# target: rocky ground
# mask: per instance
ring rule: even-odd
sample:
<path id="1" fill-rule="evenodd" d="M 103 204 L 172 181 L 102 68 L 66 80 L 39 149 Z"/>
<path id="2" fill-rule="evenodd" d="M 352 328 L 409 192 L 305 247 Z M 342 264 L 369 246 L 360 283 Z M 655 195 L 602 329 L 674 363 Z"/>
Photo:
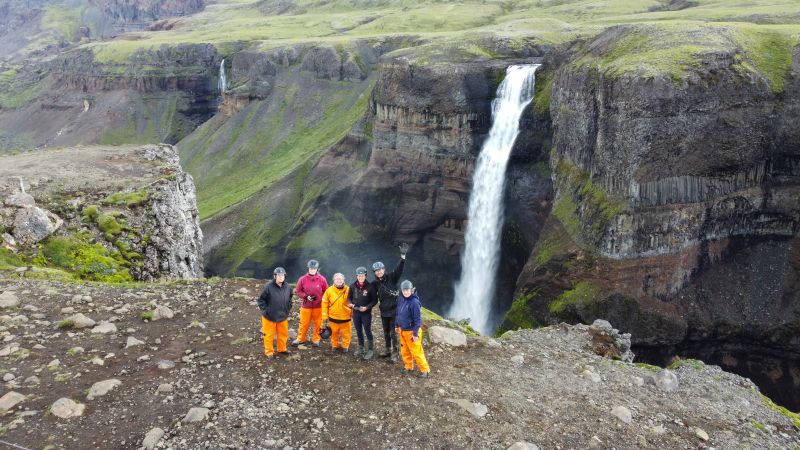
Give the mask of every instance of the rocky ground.
<path id="1" fill-rule="evenodd" d="M 469 337 L 465 347 L 425 342 L 433 376 L 426 380 L 401 374 L 400 366 L 379 360 L 368 363 L 322 348 L 295 350 L 290 356 L 267 360 L 263 357 L 255 298 L 262 282 L 257 280 L 224 280 L 122 287 L 23 279 L 8 273 L 0 276 L 0 370 L 4 383 L 0 400 L 0 441 L 26 448 L 182 448 L 508 448 L 523 441 L 542 449 L 601 448 L 656 448 L 779 449 L 800 447 L 800 436 L 789 418 L 767 407 L 751 381 L 693 361 L 670 374 L 597 355 L 590 349 L 588 327 L 564 325 L 509 333 L 498 339 Z M 289 322 L 293 329 L 298 321 L 296 312 Z"/>

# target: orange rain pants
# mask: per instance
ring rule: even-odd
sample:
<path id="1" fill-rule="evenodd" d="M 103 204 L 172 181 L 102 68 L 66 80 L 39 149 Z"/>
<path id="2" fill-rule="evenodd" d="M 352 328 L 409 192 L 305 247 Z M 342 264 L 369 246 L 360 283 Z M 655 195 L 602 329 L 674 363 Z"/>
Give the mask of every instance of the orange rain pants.
<path id="1" fill-rule="evenodd" d="M 322 322 L 322 308 L 304 308 L 300 307 L 300 319 L 297 340 L 301 343 L 306 342 L 308 330 L 313 321 L 312 342 L 319 343 L 321 338 L 320 334 Z"/>
<path id="2" fill-rule="evenodd" d="M 400 330 L 401 355 L 405 369 L 412 370 L 415 362 L 421 373 L 427 373 L 430 369 L 425 356 L 422 346 L 421 338 L 422 334 L 420 329 L 418 333 L 419 338 L 413 343 L 411 339 L 413 336 L 413 331 Z"/>
<path id="3" fill-rule="evenodd" d="M 341 335 L 341 348 L 349 349 L 352 333 L 350 321 L 343 323 L 328 322 L 331 329 L 331 345 L 333 349 L 339 348 L 339 338 Z"/>
<path id="4" fill-rule="evenodd" d="M 264 352 L 266 356 L 271 356 L 274 354 L 273 341 L 277 337 L 277 352 L 287 352 L 288 330 L 288 319 L 281 322 L 272 322 L 262 316 L 261 318 L 264 347 Z"/>

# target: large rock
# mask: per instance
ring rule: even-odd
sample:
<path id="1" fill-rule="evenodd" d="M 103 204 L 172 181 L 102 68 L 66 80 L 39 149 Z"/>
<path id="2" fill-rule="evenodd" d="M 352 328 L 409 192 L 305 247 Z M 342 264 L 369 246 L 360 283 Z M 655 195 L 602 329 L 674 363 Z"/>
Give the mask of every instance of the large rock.
<path id="1" fill-rule="evenodd" d="M 162 439 L 165 433 L 163 429 L 157 427 L 150 430 L 145 436 L 142 442 L 142 446 L 147 450 L 153 450 L 161 439 Z"/>
<path id="2" fill-rule="evenodd" d="M 433 326 L 428 329 L 428 336 L 431 342 L 432 343 L 443 344 L 455 347 L 467 346 L 467 339 L 465 333 L 458 330 L 440 326 Z"/>
<path id="3" fill-rule="evenodd" d="M 485 416 L 488 412 L 488 407 L 480 403 L 476 403 L 465 399 L 451 399 L 447 400 L 459 406 L 463 409 L 468 412 L 476 418 L 481 418 Z"/>
<path id="4" fill-rule="evenodd" d="M 26 399 L 26 396 L 17 392 L 11 391 L 0 397 L 0 412 L 4 412 L 12 409 L 18 404 L 22 402 Z"/>
<path id="5" fill-rule="evenodd" d="M 54 214 L 50 212 L 37 207 L 30 207 L 19 209 L 15 216 L 14 222 L 13 235 L 18 242 L 22 245 L 31 245 L 39 242 L 47 237 L 60 227 L 63 221 Z"/>
<path id="6" fill-rule="evenodd" d="M 121 385 L 123 383 L 118 379 L 109 379 L 103 381 L 97 382 L 92 385 L 87 395 L 87 400 L 91 400 L 105 395 L 116 387 Z"/>
<path id="7" fill-rule="evenodd" d="M 198 407 L 192 407 L 183 418 L 183 422 L 189 423 L 198 422 L 202 421 L 207 419 L 210 411 L 206 408 Z"/>
<path id="8" fill-rule="evenodd" d="M 6 206 L 22 208 L 32 207 L 36 206 L 35 199 L 29 194 L 25 192 L 17 192 L 10 195 L 6 198 L 4 202 Z"/>
<path id="9" fill-rule="evenodd" d="M 679 386 L 679 382 L 677 376 L 673 372 L 668 369 L 662 369 L 659 373 L 655 375 L 654 380 L 656 386 L 661 390 L 667 392 L 671 392 L 677 390 Z"/>
<path id="10" fill-rule="evenodd" d="M 115 324 L 107 321 L 102 321 L 94 327 L 91 331 L 91 333 L 100 334 L 104 334 L 113 333 L 117 332 L 117 328 Z"/>
<path id="11" fill-rule="evenodd" d="M 72 327 L 76 329 L 80 329 L 87 328 L 95 326 L 96 322 L 82 313 L 77 313 L 72 315 L 65 319 L 67 321 L 72 323 Z"/>
<path id="12" fill-rule="evenodd" d="M 162 305 L 157 305 L 153 311 L 152 320 L 155 321 L 165 319 L 170 319 L 174 317 L 174 313 L 169 307 Z"/>
<path id="13" fill-rule="evenodd" d="M 50 412 L 57 417 L 64 419 L 67 419 L 75 417 L 82 416 L 85 409 L 85 405 L 74 401 L 68 398 L 60 398 L 51 405 Z"/>
<path id="14" fill-rule="evenodd" d="M 0 308 L 12 308 L 18 306 L 20 302 L 17 296 L 13 292 L 9 291 L 5 291 L 0 294 Z"/>

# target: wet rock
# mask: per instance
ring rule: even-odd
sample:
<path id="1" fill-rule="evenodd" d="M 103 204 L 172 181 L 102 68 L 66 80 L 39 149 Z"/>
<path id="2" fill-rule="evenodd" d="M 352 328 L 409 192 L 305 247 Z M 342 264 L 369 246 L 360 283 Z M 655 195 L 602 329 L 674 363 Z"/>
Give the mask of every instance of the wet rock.
<path id="1" fill-rule="evenodd" d="M 26 396 L 17 392 L 11 391 L 0 397 L 0 412 L 4 412 L 12 409 L 18 404 L 22 402 L 26 399 Z"/>
<path id="2" fill-rule="evenodd" d="M 55 416 L 63 419 L 67 419 L 83 415 L 85 409 L 85 405 L 74 401 L 68 398 L 60 398 L 51 405 L 50 412 Z"/>
<path id="3" fill-rule="evenodd" d="M 161 439 L 162 439 L 165 433 L 161 428 L 152 428 L 146 435 L 142 442 L 142 446 L 147 450 L 153 450 Z"/>
<path id="4" fill-rule="evenodd" d="M 428 329 L 428 335 L 431 342 L 437 344 L 443 344 L 455 347 L 467 346 L 467 339 L 465 334 L 458 330 L 440 326 L 433 326 Z"/>
<path id="5" fill-rule="evenodd" d="M 105 395 L 116 387 L 121 385 L 123 383 L 118 379 L 110 379 L 94 383 L 89 390 L 87 397 L 88 401 Z"/>
<path id="6" fill-rule="evenodd" d="M 613 415 L 623 422 L 627 424 L 632 423 L 632 414 L 630 410 L 626 407 L 622 406 L 616 406 L 611 410 L 611 414 Z"/>
<path id="7" fill-rule="evenodd" d="M 12 308 L 18 306 L 20 302 L 18 298 L 14 293 L 9 291 L 4 292 L 0 293 L 0 308 Z"/>

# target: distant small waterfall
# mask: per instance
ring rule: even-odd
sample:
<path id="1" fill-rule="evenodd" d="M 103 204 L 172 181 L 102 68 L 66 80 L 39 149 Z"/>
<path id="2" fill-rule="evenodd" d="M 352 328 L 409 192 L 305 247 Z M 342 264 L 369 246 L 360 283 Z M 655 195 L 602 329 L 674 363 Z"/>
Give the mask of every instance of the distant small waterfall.
<path id="1" fill-rule="evenodd" d="M 221 95 L 227 88 L 227 82 L 225 70 L 225 59 L 223 58 L 220 64 L 219 71 L 218 88 Z"/>
<path id="2" fill-rule="evenodd" d="M 489 135 L 482 148 L 477 161 L 469 203 L 467 231 L 465 237 L 465 248 L 462 258 L 462 271 L 460 279 L 455 285 L 454 302 L 448 315 L 455 319 L 469 318 L 471 326 L 484 335 L 491 332 L 490 315 L 495 292 L 501 236 L 504 219 L 503 200 L 506 167 L 513 146 L 519 132 L 519 122 L 522 112 L 532 99 L 534 92 L 535 72 L 539 65 L 508 66 L 506 77 L 498 88 L 497 97 L 492 103 L 492 114 L 493 122 Z"/>

